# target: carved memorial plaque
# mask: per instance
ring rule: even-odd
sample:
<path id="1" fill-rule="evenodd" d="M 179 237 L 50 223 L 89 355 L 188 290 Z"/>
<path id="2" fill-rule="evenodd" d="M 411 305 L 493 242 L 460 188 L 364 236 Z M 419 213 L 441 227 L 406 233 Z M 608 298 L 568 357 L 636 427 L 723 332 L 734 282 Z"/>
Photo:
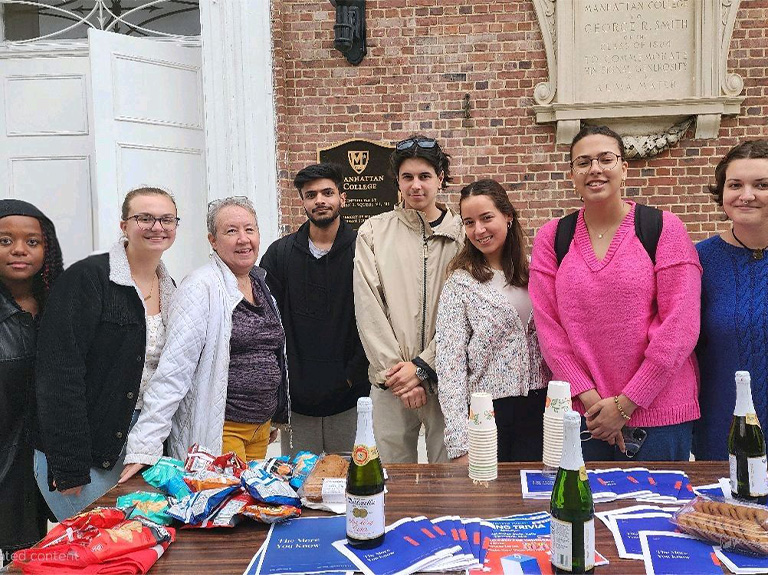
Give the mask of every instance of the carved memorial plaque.
<path id="1" fill-rule="evenodd" d="M 602 102 L 684 98 L 694 96 L 693 68 L 695 64 L 693 57 L 695 46 L 695 12 L 692 0 L 649 0 L 651 1 L 601 2 L 588 1 L 576 4 L 575 25 L 577 30 L 575 47 L 582 78 L 582 82 L 576 82 L 575 102 L 597 101 Z"/>
<path id="2" fill-rule="evenodd" d="M 346 205 L 341 212 L 347 222 L 356 229 L 371 216 L 391 210 L 398 200 L 394 179 L 389 175 L 389 157 L 394 148 L 364 140 L 351 140 L 318 151 L 318 161 L 335 163 L 342 168 L 343 184 L 341 192 L 346 193 Z"/>
<path id="3" fill-rule="evenodd" d="M 632 139 L 627 151 L 637 156 L 654 155 L 669 143 L 676 142 L 693 121 L 696 125 L 695 138 L 713 138 L 718 135 L 721 116 L 738 114 L 743 100 L 743 78 L 727 70 L 728 51 L 740 0 L 533 0 L 547 55 L 548 79 L 534 87 L 536 121 L 557 124 L 557 143 L 568 144 L 583 123 L 606 124 L 623 135 Z"/>

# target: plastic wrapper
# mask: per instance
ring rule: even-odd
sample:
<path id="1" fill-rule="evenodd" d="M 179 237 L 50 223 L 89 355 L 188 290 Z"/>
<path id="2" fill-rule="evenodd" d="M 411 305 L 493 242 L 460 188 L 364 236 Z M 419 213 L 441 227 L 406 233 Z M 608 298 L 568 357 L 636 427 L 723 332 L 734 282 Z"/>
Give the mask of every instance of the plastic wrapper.
<path id="1" fill-rule="evenodd" d="M 741 551 L 768 557 L 768 508 L 764 506 L 716 497 L 697 496 L 674 514 L 672 520 L 681 531 L 705 540 L 718 544 L 725 549 Z"/>
<path id="2" fill-rule="evenodd" d="M 229 452 L 217 457 L 208 465 L 207 470 L 230 476 L 233 476 L 239 479 L 242 473 L 247 467 L 245 463 L 233 452 Z"/>
<path id="3" fill-rule="evenodd" d="M 256 504 L 245 507 L 242 514 L 247 517 L 260 522 L 269 524 L 278 523 L 296 517 L 300 516 L 302 510 L 298 507 L 286 505 L 274 506 Z"/>
<path id="4" fill-rule="evenodd" d="M 247 469 L 241 476 L 241 480 L 244 487 L 257 501 L 268 504 L 293 506 L 300 507 L 300 500 L 295 490 L 291 487 L 287 481 L 266 471 L 262 468 Z"/>
<path id="5" fill-rule="evenodd" d="M 131 509 L 128 519 L 139 515 L 159 524 L 168 525 L 174 521 L 167 513 L 169 506 L 166 496 L 156 493 L 140 491 L 117 497 L 117 507 L 123 509 Z"/>
<path id="6" fill-rule="evenodd" d="M 41 557 L 62 559 L 60 567 L 62 571 L 103 563 L 112 559 L 172 542 L 175 538 L 174 530 L 155 523 L 141 516 L 131 519 L 126 519 L 126 511 L 115 508 L 97 508 L 89 512 L 80 514 L 65 520 L 56 525 L 40 543 L 34 547 L 17 552 L 14 556 L 14 561 L 24 570 L 25 564 L 34 562 Z"/>
<path id="7" fill-rule="evenodd" d="M 166 457 L 162 457 L 156 464 L 143 472 L 142 476 L 147 483 L 163 491 L 164 493 L 177 499 L 181 499 L 190 494 L 191 492 L 183 480 L 185 472 L 184 466 L 181 461 Z"/>
<path id="8" fill-rule="evenodd" d="M 190 447 L 184 464 L 184 468 L 186 472 L 191 473 L 206 469 L 213 463 L 216 458 L 209 449 L 196 443 Z"/>
<path id="9" fill-rule="evenodd" d="M 211 489 L 218 489 L 230 486 L 240 486 L 240 479 L 234 476 L 219 473 L 208 470 L 200 470 L 192 475 L 186 475 L 183 479 L 187 486 L 194 492 Z"/>
<path id="10" fill-rule="evenodd" d="M 168 514 L 172 517 L 186 524 L 198 524 L 207 517 L 231 494 L 241 489 L 235 485 L 220 489 L 210 489 L 194 493 L 173 504 L 168 510 Z"/>
<path id="11" fill-rule="evenodd" d="M 298 491 L 301 487 L 307 477 L 311 472 L 318 460 L 319 456 L 310 452 L 304 451 L 299 451 L 294 457 L 293 462 L 293 475 L 290 480 L 291 487 Z"/>
<path id="12" fill-rule="evenodd" d="M 206 518 L 200 524 L 187 526 L 184 528 L 231 528 L 238 524 L 244 516 L 243 511 L 248 506 L 254 505 L 257 502 L 246 492 L 241 491 L 222 503 Z"/>
<path id="13" fill-rule="evenodd" d="M 293 476 L 293 466 L 289 461 L 288 456 L 280 456 L 267 459 L 258 463 L 257 467 L 264 469 L 267 472 L 283 479 L 288 480 Z"/>

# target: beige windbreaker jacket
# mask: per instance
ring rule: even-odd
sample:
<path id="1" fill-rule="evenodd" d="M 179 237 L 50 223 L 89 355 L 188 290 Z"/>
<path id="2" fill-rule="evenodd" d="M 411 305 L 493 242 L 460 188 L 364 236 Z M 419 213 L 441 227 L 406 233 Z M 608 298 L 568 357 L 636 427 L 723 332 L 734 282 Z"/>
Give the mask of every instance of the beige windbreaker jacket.
<path id="1" fill-rule="evenodd" d="M 354 291 L 356 319 L 362 343 L 370 363 L 369 378 L 374 385 L 382 386 L 386 380 L 385 372 L 399 362 L 420 358 L 435 370 L 435 327 L 438 304 L 448 264 L 463 246 L 464 232 L 460 217 L 439 203 L 438 208 L 448 211 L 443 220 L 435 229 L 431 228 L 424 213 L 399 207 L 369 219 L 359 228 L 354 263 Z"/>

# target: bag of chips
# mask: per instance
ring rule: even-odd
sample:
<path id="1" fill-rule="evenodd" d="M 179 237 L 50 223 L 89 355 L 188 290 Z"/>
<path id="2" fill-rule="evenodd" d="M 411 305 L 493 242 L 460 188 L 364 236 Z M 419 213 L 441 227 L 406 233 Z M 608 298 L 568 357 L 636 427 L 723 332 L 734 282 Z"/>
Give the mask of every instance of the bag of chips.
<path id="1" fill-rule="evenodd" d="M 147 483 L 163 491 L 164 493 L 177 499 L 181 499 L 192 493 L 183 480 L 185 472 L 183 463 L 179 460 L 166 457 L 162 457 L 156 464 L 143 472 L 142 476 Z"/>
<path id="2" fill-rule="evenodd" d="M 260 522 L 269 524 L 278 523 L 301 515 L 301 508 L 286 505 L 278 506 L 273 506 L 258 504 L 254 504 L 244 508 L 242 514 L 247 517 Z"/>
<path id="3" fill-rule="evenodd" d="M 198 524 L 207 517 L 232 493 L 240 490 L 240 486 L 228 486 L 224 488 L 209 489 L 194 493 L 186 497 L 170 506 L 167 513 L 172 517 L 186 524 Z"/>
<path id="4" fill-rule="evenodd" d="M 291 487 L 298 491 L 314 467 L 318 460 L 319 456 L 307 451 L 300 451 L 295 455 L 292 463 L 293 465 L 293 475 L 290 480 Z"/>
<path id="5" fill-rule="evenodd" d="M 128 518 L 133 518 L 136 516 L 142 516 L 158 524 L 169 525 L 173 522 L 173 518 L 166 513 L 169 506 L 167 497 L 162 494 L 140 491 L 117 497 L 117 507 L 123 509 L 131 509 Z"/>
<path id="6" fill-rule="evenodd" d="M 257 501 L 269 504 L 285 505 L 297 507 L 300 507 L 300 499 L 295 491 L 286 480 L 272 474 L 261 468 L 249 469 L 242 473 L 241 478 L 242 483 L 245 488 Z"/>

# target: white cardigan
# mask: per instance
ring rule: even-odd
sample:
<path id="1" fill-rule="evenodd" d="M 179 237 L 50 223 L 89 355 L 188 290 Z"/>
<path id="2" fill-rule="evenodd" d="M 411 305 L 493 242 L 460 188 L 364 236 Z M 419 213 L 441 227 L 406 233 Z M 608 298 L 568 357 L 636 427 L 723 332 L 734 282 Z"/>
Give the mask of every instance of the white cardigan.
<path id="1" fill-rule="evenodd" d="M 145 392 L 140 417 L 128 436 L 125 464 L 138 463 L 152 465 L 163 455 L 163 441 L 169 437 L 169 452 L 172 457 L 184 460 L 190 445 L 196 442 L 208 448 L 215 454 L 221 453 L 229 368 L 232 313 L 243 297 L 238 287 L 236 278 L 225 263 L 214 253 L 209 262 L 186 277 L 175 293 L 170 308 L 166 342 L 158 367 Z"/>

